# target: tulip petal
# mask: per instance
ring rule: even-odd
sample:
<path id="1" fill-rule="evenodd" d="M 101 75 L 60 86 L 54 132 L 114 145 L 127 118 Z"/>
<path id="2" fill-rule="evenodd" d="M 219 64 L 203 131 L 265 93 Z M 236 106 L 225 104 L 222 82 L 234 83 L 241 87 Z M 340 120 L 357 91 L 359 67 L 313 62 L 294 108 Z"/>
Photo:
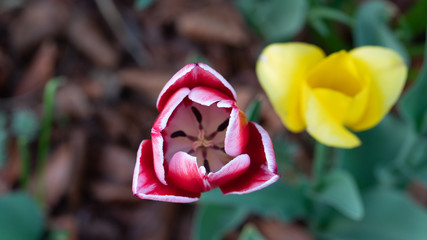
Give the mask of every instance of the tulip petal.
<path id="1" fill-rule="evenodd" d="M 277 167 L 274 154 L 272 142 L 267 132 L 262 127 L 255 123 L 251 122 L 248 124 L 250 141 L 248 143 L 245 149 L 250 158 L 251 162 L 249 168 L 240 176 L 220 186 L 221 191 L 225 194 L 243 194 L 252 192 L 268 186 L 278 180 L 279 176 L 277 173 Z"/>
<path id="2" fill-rule="evenodd" d="M 243 154 L 236 157 L 229 162 L 218 171 L 216 172 L 212 172 L 208 174 L 208 179 L 212 186 L 219 186 L 231 180 L 236 178 L 245 172 L 248 168 L 250 164 L 250 158 L 248 154 Z"/>
<path id="3" fill-rule="evenodd" d="M 224 145 L 225 151 L 228 155 L 232 156 L 236 156 L 242 154 L 247 144 L 249 139 L 249 135 L 248 122 L 246 116 L 237 106 L 233 105 L 233 107 L 230 116 L 229 125 L 226 132 Z"/>
<path id="4" fill-rule="evenodd" d="M 166 126 L 170 117 L 177 107 L 184 99 L 188 95 L 190 91 L 188 88 L 181 88 L 170 98 L 165 107 L 156 120 L 151 131 L 151 135 L 153 144 L 154 154 L 154 167 L 158 178 L 163 184 L 168 185 L 165 179 L 164 160 L 164 141 L 163 137 L 161 133 Z"/>
<path id="5" fill-rule="evenodd" d="M 371 80 L 370 90 L 368 103 L 369 103 L 364 115 L 358 123 L 351 125 L 351 128 L 358 131 L 365 130 L 374 126 L 383 118 L 397 100 L 404 86 L 407 74 L 407 68 L 402 58 L 397 53 L 392 50 L 380 47 L 368 46 L 357 48 L 351 51 L 350 54 L 358 65 Z"/>
<path id="6" fill-rule="evenodd" d="M 302 131 L 305 127 L 300 107 L 301 105 L 300 98 L 302 83 L 306 79 L 307 75 L 311 69 L 324 59 L 324 54 L 321 49 L 313 45 L 302 43 L 284 43 L 282 44 L 272 44 L 265 48 L 260 57 L 257 63 L 256 70 L 261 85 L 266 92 L 274 108 L 280 117 L 285 126 L 290 130 L 294 132 Z"/>
<path id="7" fill-rule="evenodd" d="M 203 86 L 215 89 L 227 96 L 229 100 L 236 101 L 236 94 L 234 90 L 230 84 L 217 72 L 210 67 L 205 64 L 201 63 L 193 63 L 187 65 L 183 68 L 170 79 L 166 84 L 162 90 L 157 101 L 157 109 L 161 112 L 166 104 L 169 98 L 179 89 L 184 87 L 192 89 L 193 87 Z"/>
<path id="8" fill-rule="evenodd" d="M 305 104 L 307 105 L 304 107 L 305 111 L 305 119 L 307 126 L 307 131 L 318 141 L 326 145 L 338 147 L 351 148 L 360 145 L 360 140 L 352 133 L 345 128 L 342 122 L 337 119 L 335 115 L 341 116 L 343 114 L 329 112 L 334 106 L 338 106 L 340 104 L 336 104 L 333 106 L 328 106 L 328 102 L 333 101 L 333 98 L 340 95 L 336 94 L 327 96 L 324 96 L 328 94 L 319 94 L 319 92 L 315 92 L 305 83 L 304 88 Z M 340 100 L 344 101 L 342 108 L 343 109 L 347 108 L 349 102 L 343 96 L 339 96 Z M 326 100 L 326 102 L 322 102 L 321 100 Z"/>
<path id="9" fill-rule="evenodd" d="M 150 140 L 145 140 L 141 142 L 138 152 L 134 171 L 132 188 L 134 195 L 142 199 L 146 199 L 162 201 L 184 203 L 197 201 L 200 198 L 200 194 L 186 191 L 180 189 L 171 184 L 167 185 L 162 184 L 158 179 L 154 170 L 153 159 L 153 153 L 152 144 Z"/>
<path id="10" fill-rule="evenodd" d="M 205 177 L 206 170 L 203 166 L 199 168 L 197 165 L 197 158 L 188 154 L 184 152 L 176 152 L 170 161 L 168 167 L 168 182 L 171 182 L 175 185 L 185 190 L 193 192 L 202 192 L 207 191 L 211 189 L 209 183 Z"/>
<path id="11" fill-rule="evenodd" d="M 202 105 L 209 106 L 216 102 L 221 101 L 223 101 L 230 104 L 229 108 L 230 106 L 231 108 L 231 103 L 235 101 L 229 100 L 228 96 L 214 89 L 206 87 L 196 87 L 192 89 L 189 95 L 189 99 Z"/>

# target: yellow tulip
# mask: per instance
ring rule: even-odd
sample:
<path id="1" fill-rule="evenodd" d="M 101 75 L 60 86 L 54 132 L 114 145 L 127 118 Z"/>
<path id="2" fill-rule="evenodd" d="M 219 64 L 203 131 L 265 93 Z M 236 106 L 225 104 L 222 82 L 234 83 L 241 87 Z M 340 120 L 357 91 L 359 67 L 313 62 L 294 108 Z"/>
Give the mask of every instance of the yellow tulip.
<path id="1" fill-rule="evenodd" d="M 360 139 L 351 131 L 362 131 L 373 127 L 383 118 L 397 100 L 405 83 L 407 72 L 407 68 L 402 59 L 394 50 L 375 46 L 368 46 L 356 48 L 348 52 L 342 50 L 325 57 L 324 52 L 316 46 L 304 43 L 282 43 L 268 45 L 263 51 L 257 63 L 256 70 L 260 82 L 285 126 L 292 132 L 299 132 L 305 130 L 318 141 L 326 145 L 345 148 L 351 148 L 361 145 Z"/>

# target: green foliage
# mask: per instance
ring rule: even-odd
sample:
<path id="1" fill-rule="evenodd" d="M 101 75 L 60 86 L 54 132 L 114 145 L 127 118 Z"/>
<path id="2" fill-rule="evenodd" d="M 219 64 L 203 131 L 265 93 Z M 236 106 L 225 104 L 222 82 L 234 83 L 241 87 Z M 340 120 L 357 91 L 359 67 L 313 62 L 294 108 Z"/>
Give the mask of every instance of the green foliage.
<path id="1" fill-rule="evenodd" d="M 405 94 L 403 98 L 399 103 L 399 108 L 403 116 L 413 127 L 416 132 L 422 133 L 427 131 L 427 68 L 427 61 L 425 58 L 421 71 L 418 76 L 414 84 L 409 91 Z M 427 56 L 427 39 L 424 52 L 424 56 Z"/>
<path id="2" fill-rule="evenodd" d="M 272 0 L 267 2 L 263 0 L 237 0 L 237 5 L 243 16 L 251 28 L 267 42 L 282 41 L 290 39 L 300 32 L 305 22 L 308 9 L 308 4 L 306 0 Z"/>
<path id="3" fill-rule="evenodd" d="M 194 238 L 196 240 L 220 240 L 227 232 L 236 227 L 240 225 L 246 218 L 249 212 L 246 208 L 242 207 L 234 207 L 221 205 L 209 204 L 200 204 L 196 216 Z"/>
<path id="4" fill-rule="evenodd" d="M 366 1 L 365 3 L 361 4 L 357 11 L 355 25 L 353 31 L 354 42 L 355 46 L 374 45 L 387 47 L 395 50 L 403 57 L 407 65 L 409 65 L 409 56 L 405 48 L 387 24 L 396 13 L 396 8 L 391 2 L 375 0 L 373 1 Z"/>
<path id="5" fill-rule="evenodd" d="M 60 85 L 63 79 L 59 78 L 53 78 L 46 84 L 43 97 L 43 113 L 41 125 L 41 131 L 39 139 L 38 152 L 38 157 L 37 155 L 38 163 L 38 175 L 44 167 L 50 145 L 50 136 L 52 125 L 53 112 L 54 108 L 55 94 L 57 89 Z"/>
<path id="6" fill-rule="evenodd" d="M 261 101 L 258 99 L 256 99 L 251 102 L 246 111 L 247 119 L 249 121 L 255 122 L 259 122 L 260 115 L 261 111 Z"/>
<path id="7" fill-rule="evenodd" d="M 331 32 L 328 26 L 325 21 L 326 20 L 330 20 L 342 23 L 352 27 L 353 23 L 353 18 L 348 15 L 345 13 L 337 9 L 321 6 L 317 6 L 319 7 L 313 7 L 309 10 L 308 19 L 309 22 L 312 27 L 321 35 L 325 37 L 326 36 L 330 34 L 331 34 Z"/>
<path id="8" fill-rule="evenodd" d="M 342 170 L 337 169 L 330 172 L 323 177 L 318 188 L 314 194 L 313 197 L 315 200 L 321 202 L 334 208 L 350 219 L 358 220 L 362 218 L 364 214 L 363 206 L 359 191 L 356 184 L 351 175 L 346 172 Z"/>
<path id="9" fill-rule="evenodd" d="M 366 209 L 366 214 L 364 218 L 358 221 L 347 219 L 339 216 L 334 219 L 323 233 L 326 239 L 337 240 L 358 240 L 362 239 L 369 240 L 424 240 L 427 235 L 427 230 L 426 226 L 427 218 L 427 214 L 424 208 L 418 205 L 403 192 L 388 188 L 374 188 L 366 194 L 364 198 Z"/>
<path id="10" fill-rule="evenodd" d="M 255 226 L 251 224 L 246 224 L 248 225 L 245 225 L 240 236 L 239 236 L 238 240 L 263 240 L 265 239 L 259 232 Z"/>
<path id="11" fill-rule="evenodd" d="M 0 235 L 2 240 L 40 240 L 44 229 L 44 221 L 42 212 L 33 199 L 27 194 L 23 192 L 14 192 L 5 194 L 0 197 Z"/>
<path id="12" fill-rule="evenodd" d="M 135 7 L 140 10 L 144 9 L 150 6 L 154 1 L 155 0 L 136 0 L 135 3 Z"/>
<path id="13" fill-rule="evenodd" d="M 302 217 L 307 214 L 306 191 L 308 186 L 305 183 L 290 185 L 280 180 L 264 189 L 247 194 L 241 195 L 222 195 L 219 188 L 203 194 L 200 200 L 203 204 L 213 204 L 234 207 L 243 207 L 258 215 L 272 217 L 287 221 Z"/>
<path id="14" fill-rule="evenodd" d="M 414 2 L 414 3 L 409 10 L 405 12 L 404 18 L 400 18 L 400 23 L 406 25 L 409 29 L 412 36 L 416 36 L 424 31 L 426 27 L 427 23 L 427 21 L 425 15 L 427 11 L 427 0 L 419 0 Z"/>
<path id="15" fill-rule="evenodd" d="M 37 133 L 39 127 L 39 123 L 37 117 L 32 111 L 26 110 L 21 110 L 14 112 L 12 116 L 12 132 L 19 138 L 24 138 L 30 141 L 34 139 Z"/>
<path id="16" fill-rule="evenodd" d="M 7 143 L 8 133 L 6 127 L 6 114 L 2 112 L 0 112 L 0 168 L 2 167 L 5 162 L 7 158 Z"/>
<path id="17" fill-rule="evenodd" d="M 362 142 L 362 146 L 352 149 L 339 149 L 337 152 L 337 160 L 341 167 L 351 173 L 361 189 L 366 189 L 376 185 L 378 182 L 378 172 L 384 167 L 393 164 L 398 155 L 400 154 L 401 148 L 409 137 L 408 127 L 401 121 L 389 115 L 388 115 L 375 127 L 367 131 L 356 133 Z"/>

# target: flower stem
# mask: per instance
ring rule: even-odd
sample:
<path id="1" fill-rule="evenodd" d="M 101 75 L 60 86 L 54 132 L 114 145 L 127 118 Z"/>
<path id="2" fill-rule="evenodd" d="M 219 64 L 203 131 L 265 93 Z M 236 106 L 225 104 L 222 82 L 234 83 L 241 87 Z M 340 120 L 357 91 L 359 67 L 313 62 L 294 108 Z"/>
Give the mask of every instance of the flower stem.
<path id="1" fill-rule="evenodd" d="M 25 137 L 19 137 L 18 140 L 18 145 L 20 156 L 22 167 L 21 166 L 22 171 L 20 175 L 20 183 L 22 188 L 27 189 L 28 187 L 28 183 L 30 172 L 30 156 L 29 152 L 28 139 Z"/>
<path id="2" fill-rule="evenodd" d="M 331 150 L 331 148 L 317 141 L 315 147 L 314 152 L 314 156 L 312 168 L 313 180 L 314 186 L 318 186 L 325 173 L 327 160 L 330 156 Z"/>
<path id="3" fill-rule="evenodd" d="M 36 189 L 37 197 L 42 206 L 44 207 L 44 189 L 43 176 L 47 161 L 48 153 L 50 146 L 50 136 L 51 132 L 53 115 L 55 96 L 56 91 L 62 82 L 62 78 L 53 78 L 46 84 L 44 92 L 43 101 L 43 113 L 41 127 L 41 133 L 39 139 L 36 172 L 37 183 Z"/>

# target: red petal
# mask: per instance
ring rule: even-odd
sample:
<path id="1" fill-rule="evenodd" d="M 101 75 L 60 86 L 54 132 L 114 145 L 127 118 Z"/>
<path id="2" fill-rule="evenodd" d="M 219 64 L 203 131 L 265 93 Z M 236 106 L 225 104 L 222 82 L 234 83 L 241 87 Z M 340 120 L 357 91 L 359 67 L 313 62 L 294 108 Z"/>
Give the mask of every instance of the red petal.
<path id="1" fill-rule="evenodd" d="M 195 192 L 202 192 L 210 190 L 210 186 L 208 182 L 205 178 L 205 171 L 204 167 L 198 168 L 197 163 L 196 157 L 190 155 L 184 152 L 176 152 L 172 158 L 169 163 L 168 174 L 168 181 L 179 187 L 188 191 Z"/>
<path id="2" fill-rule="evenodd" d="M 265 187 L 273 183 L 278 180 L 277 169 L 272 143 L 268 134 L 262 127 L 255 123 L 251 122 L 249 123 L 250 135 L 250 139 L 244 151 L 250 156 L 251 163 L 247 171 L 237 178 L 221 186 L 220 187 L 224 194 L 240 194 L 249 193 Z"/>
<path id="3" fill-rule="evenodd" d="M 183 203 L 196 201 L 200 198 L 200 194 L 186 191 L 178 188 L 172 184 L 166 185 L 162 184 L 157 178 L 154 170 L 153 161 L 153 154 L 152 144 L 150 140 L 145 140 L 141 142 L 141 143 L 139 148 L 134 172 L 132 189 L 134 194 L 140 198 L 154 200 L 172 202 L 178 202 Z"/>
<path id="4" fill-rule="evenodd" d="M 225 140 L 224 145 L 225 143 L 225 151 L 228 155 L 232 156 L 236 156 L 242 154 L 248 142 L 249 136 L 248 121 L 247 123 L 246 115 L 237 107 L 233 103 L 233 107 L 231 112 L 230 117 L 229 125 L 226 132 Z"/>
<path id="5" fill-rule="evenodd" d="M 184 99 L 188 95 L 190 91 L 188 88 L 182 88 L 175 92 L 167 103 L 164 109 L 160 114 L 156 120 L 152 128 L 151 135 L 153 143 L 154 163 L 154 167 L 156 174 L 158 178 L 163 184 L 167 185 L 165 178 L 164 161 L 164 147 L 163 149 L 164 140 L 161 132 L 166 126 L 172 114 L 177 107 Z"/>
<path id="6" fill-rule="evenodd" d="M 212 186 L 219 186 L 231 180 L 236 178 L 241 175 L 241 174 L 247 170 L 250 164 L 250 159 L 249 155 L 245 154 L 243 154 L 236 157 L 229 162 L 218 171 L 213 173 L 209 173 L 208 175 L 208 179 Z"/>
<path id="7" fill-rule="evenodd" d="M 214 70 L 205 64 L 201 63 L 193 63 L 187 65 L 175 74 L 166 84 L 162 90 L 157 101 L 157 109 L 161 112 L 169 98 L 171 97 L 173 93 L 179 89 L 184 87 L 192 89 L 193 87 L 203 86 L 215 89 L 225 94 L 231 100 L 236 101 L 236 94 L 234 90 L 230 84 L 218 73 Z"/>

